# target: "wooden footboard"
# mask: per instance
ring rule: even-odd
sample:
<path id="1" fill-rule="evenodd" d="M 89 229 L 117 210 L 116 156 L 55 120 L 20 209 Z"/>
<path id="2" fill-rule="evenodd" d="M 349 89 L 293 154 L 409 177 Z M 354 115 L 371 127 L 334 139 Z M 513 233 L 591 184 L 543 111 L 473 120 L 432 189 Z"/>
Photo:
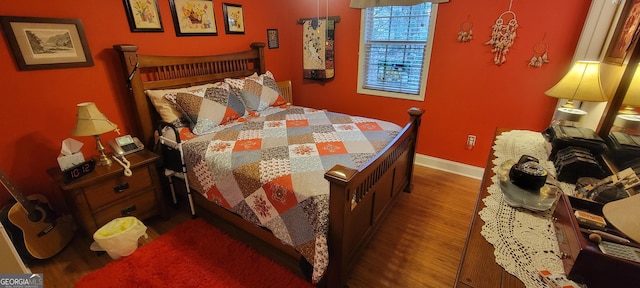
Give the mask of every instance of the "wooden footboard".
<path id="1" fill-rule="evenodd" d="M 359 170 L 352 169 L 338 165 L 325 173 L 325 179 L 330 181 L 329 246 L 329 267 L 327 273 L 327 287 L 341 287 L 345 285 L 350 271 L 364 248 L 391 208 L 401 191 L 410 192 L 418 130 L 424 109 L 412 108 L 408 112 L 410 116 L 410 121 L 398 136 L 382 151 L 378 155 Z"/>
<path id="2" fill-rule="evenodd" d="M 410 119 L 398 136 L 374 158 L 359 170 L 338 166 L 325 173 L 325 177 L 330 183 L 330 200 L 328 245 L 329 251 L 329 263 L 327 273 L 322 283 L 329 287 L 341 287 L 346 283 L 349 272 L 397 198 L 401 191 L 410 192 L 418 130 L 424 109 L 412 108 L 408 112 Z M 208 82 L 218 81 L 228 77 L 241 77 L 250 75 L 255 72 L 264 73 L 264 43 L 253 43 L 250 50 L 222 55 L 204 56 L 157 56 L 137 54 L 137 46 L 128 44 L 114 45 L 114 49 L 119 51 L 132 105 L 137 111 L 134 134 L 144 140 L 148 147 L 153 147 L 153 133 L 159 124 L 157 112 L 153 109 L 143 90 L 182 87 Z M 203 197 L 195 197 L 197 205 L 204 208 L 281 251 L 296 261 L 303 258 L 293 248 L 284 245 L 271 233 L 208 201 Z"/>

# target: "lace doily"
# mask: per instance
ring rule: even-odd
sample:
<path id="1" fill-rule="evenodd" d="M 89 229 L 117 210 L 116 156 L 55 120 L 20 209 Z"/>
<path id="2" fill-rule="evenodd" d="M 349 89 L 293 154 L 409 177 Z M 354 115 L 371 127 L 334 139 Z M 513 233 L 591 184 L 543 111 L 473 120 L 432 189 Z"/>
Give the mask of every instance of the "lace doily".
<path id="1" fill-rule="evenodd" d="M 486 206 L 479 213 L 481 219 L 485 222 L 480 233 L 495 248 L 494 253 L 497 263 L 503 267 L 506 271 L 520 279 L 527 287 L 546 288 L 546 284 L 539 278 L 539 270 L 547 270 L 553 273 L 564 273 L 563 265 L 559 256 L 559 249 L 552 217 L 556 204 L 549 210 L 542 212 L 535 212 L 522 208 L 515 208 L 508 205 L 505 201 L 499 183 L 498 178 L 495 174 L 492 179 L 493 183 L 488 189 L 489 195 L 482 200 Z M 494 144 L 495 157 L 493 169 L 495 173 L 502 162 L 511 159 L 517 160 L 524 154 L 536 157 L 552 178 L 556 174 L 554 164 L 547 158 L 546 141 L 539 132 L 516 130 L 511 130 L 498 136 Z M 560 182 L 559 188 L 565 193 L 573 195 L 574 185 Z"/>

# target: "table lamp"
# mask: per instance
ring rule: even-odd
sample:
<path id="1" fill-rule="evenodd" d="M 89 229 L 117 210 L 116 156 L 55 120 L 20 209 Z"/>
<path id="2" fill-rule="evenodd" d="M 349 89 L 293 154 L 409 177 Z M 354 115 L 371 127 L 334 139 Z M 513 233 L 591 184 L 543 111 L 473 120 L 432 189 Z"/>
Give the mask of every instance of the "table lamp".
<path id="1" fill-rule="evenodd" d="M 600 62 L 594 61 L 577 61 L 566 75 L 554 86 L 545 92 L 545 95 L 557 98 L 568 99 L 567 103 L 558 108 L 556 114 L 556 120 L 561 121 L 578 122 L 587 112 L 583 110 L 576 108 L 573 103 L 574 100 L 593 102 L 606 102 L 608 98 L 603 91 L 600 79 Z"/>
<path id="2" fill-rule="evenodd" d="M 99 153 L 99 157 L 97 165 L 110 165 L 112 161 L 105 153 L 105 148 L 101 142 L 100 138 L 100 134 L 112 131 L 117 130 L 117 126 L 110 121 L 101 113 L 93 102 L 85 102 L 77 105 L 78 110 L 77 115 L 77 121 L 74 129 L 72 130 L 71 135 L 76 136 L 93 136 L 96 140 L 96 148 Z"/>
<path id="3" fill-rule="evenodd" d="M 618 114 L 615 119 L 612 128 L 624 133 L 634 135 L 640 135 L 640 114 L 634 108 L 640 106 L 640 66 L 638 66 L 628 87 L 624 98 L 622 104 L 624 108 L 618 111 Z"/>
<path id="4" fill-rule="evenodd" d="M 630 114 L 634 115 L 639 113 L 633 108 L 640 106 L 640 65 L 639 65 L 630 83 L 622 103 L 622 105 L 625 105 L 625 108 L 619 111 L 619 114 Z"/>

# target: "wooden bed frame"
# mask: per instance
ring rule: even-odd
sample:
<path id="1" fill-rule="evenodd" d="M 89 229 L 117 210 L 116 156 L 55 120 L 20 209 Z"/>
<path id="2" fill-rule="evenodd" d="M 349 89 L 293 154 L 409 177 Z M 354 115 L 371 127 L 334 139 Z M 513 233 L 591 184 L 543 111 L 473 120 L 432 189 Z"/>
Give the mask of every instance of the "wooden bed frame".
<path id="1" fill-rule="evenodd" d="M 330 201 L 328 242 L 329 254 L 329 266 L 319 286 L 334 287 L 345 286 L 350 271 L 361 253 L 391 208 L 401 191 L 410 192 L 416 143 L 421 116 L 424 111 L 418 108 L 409 108 L 409 120 L 399 135 L 373 159 L 358 170 L 340 166 L 339 165 L 326 172 L 324 177 L 330 182 Z M 112 46 L 120 55 L 125 75 L 128 75 L 131 102 L 137 113 L 135 132 L 149 147 L 153 147 L 154 131 L 159 126 L 159 116 L 144 93 L 145 90 L 183 87 L 219 81 L 228 78 L 244 77 L 256 72 L 260 74 L 265 73 L 264 43 L 252 43 L 250 50 L 233 53 L 209 56 L 158 56 L 137 54 L 138 47 L 130 44 L 120 44 Z M 273 234 L 210 202 L 198 193 L 194 193 L 196 205 L 209 211 L 292 257 L 295 262 L 303 258 L 294 248 L 282 244 Z"/>

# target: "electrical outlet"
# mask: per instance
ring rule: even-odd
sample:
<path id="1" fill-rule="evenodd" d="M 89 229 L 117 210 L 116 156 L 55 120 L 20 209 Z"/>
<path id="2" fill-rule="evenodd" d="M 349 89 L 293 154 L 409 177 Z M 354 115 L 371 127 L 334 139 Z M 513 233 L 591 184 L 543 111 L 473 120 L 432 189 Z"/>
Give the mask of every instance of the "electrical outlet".
<path id="1" fill-rule="evenodd" d="M 470 148 L 474 146 L 475 146 L 476 140 L 476 136 L 474 135 L 468 135 L 467 142 L 467 147 Z"/>

